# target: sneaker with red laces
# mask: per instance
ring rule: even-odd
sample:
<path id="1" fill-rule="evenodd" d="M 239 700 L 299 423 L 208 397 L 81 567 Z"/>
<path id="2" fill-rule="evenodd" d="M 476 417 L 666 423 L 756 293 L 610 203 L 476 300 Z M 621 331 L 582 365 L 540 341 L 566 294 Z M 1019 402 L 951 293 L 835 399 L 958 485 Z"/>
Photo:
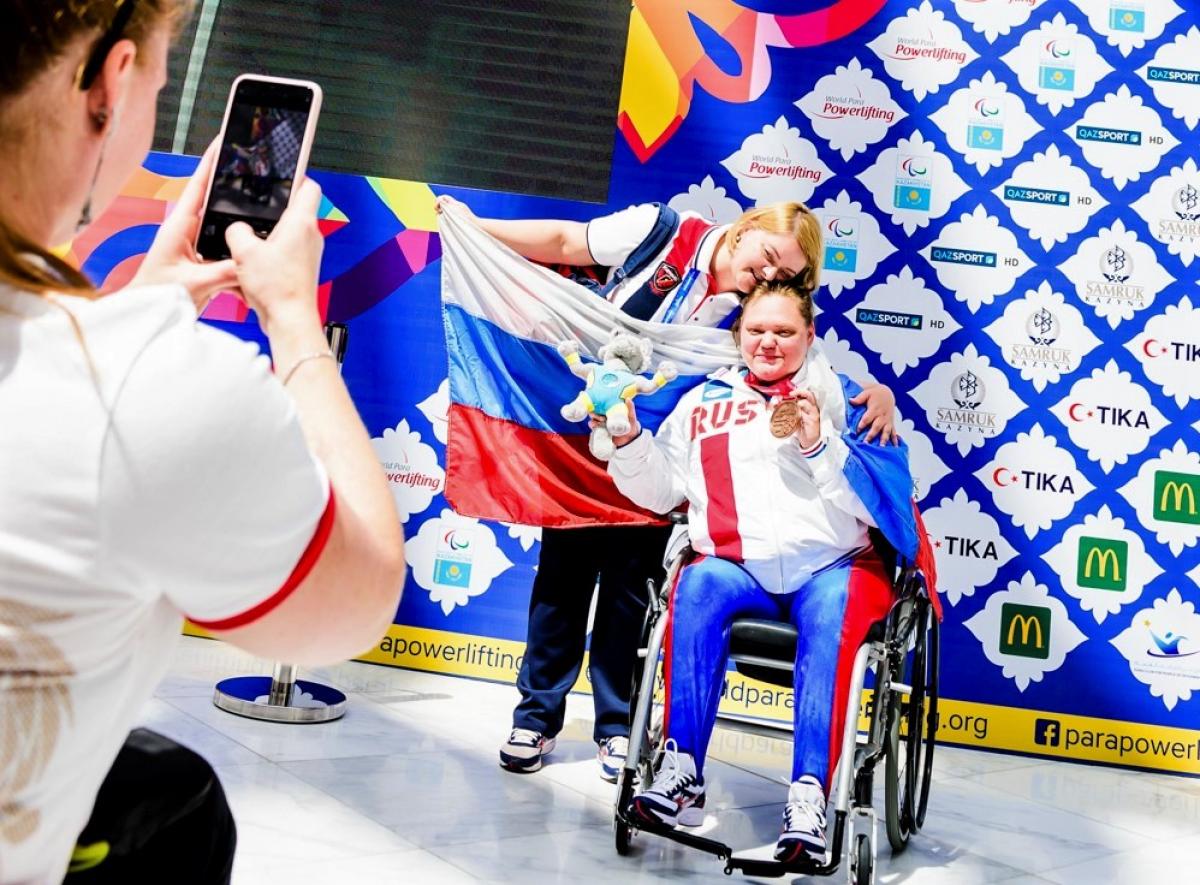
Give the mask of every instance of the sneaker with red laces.
<path id="1" fill-rule="evenodd" d="M 679 752 L 674 739 L 667 740 L 662 761 L 649 788 L 635 795 L 629 807 L 629 814 L 650 824 L 696 826 L 703 822 L 703 809 L 705 802 L 705 785 L 696 770 L 695 761 L 691 754 Z"/>
<path id="2" fill-rule="evenodd" d="M 784 809 L 782 830 L 774 854 L 776 860 L 786 863 L 794 862 L 805 856 L 820 862 L 824 862 L 827 847 L 826 834 L 825 796 L 820 782 L 812 775 L 804 775 L 789 787 L 788 802 Z"/>

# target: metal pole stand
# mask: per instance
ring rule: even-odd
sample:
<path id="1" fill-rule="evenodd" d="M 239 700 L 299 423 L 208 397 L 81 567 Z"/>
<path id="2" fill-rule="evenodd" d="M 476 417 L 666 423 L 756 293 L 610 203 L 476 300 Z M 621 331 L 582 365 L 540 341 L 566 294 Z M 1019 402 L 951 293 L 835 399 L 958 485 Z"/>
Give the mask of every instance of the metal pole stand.
<path id="1" fill-rule="evenodd" d="M 276 662 L 271 676 L 247 676 L 233 677 L 220 681 L 215 688 L 213 701 L 218 708 L 239 715 L 263 721 L 302 723 L 315 723 L 333 721 L 344 715 L 347 701 L 345 694 L 338 690 L 320 683 L 296 679 L 296 665 Z M 348 334 L 346 325 L 331 323 L 325 325 L 326 334 L 340 370 L 345 354 Z"/>

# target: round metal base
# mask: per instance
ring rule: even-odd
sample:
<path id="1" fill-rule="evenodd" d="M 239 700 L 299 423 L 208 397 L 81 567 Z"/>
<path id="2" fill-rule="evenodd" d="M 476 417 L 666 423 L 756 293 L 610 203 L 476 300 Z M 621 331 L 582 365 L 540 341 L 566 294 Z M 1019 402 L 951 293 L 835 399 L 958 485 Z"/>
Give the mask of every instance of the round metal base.
<path id="1" fill-rule="evenodd" d="M 304 680 L 295 680 L 287 703 L 269 703 L 274 680 L 269 676 L 244 676 L 225 679 L 217 684 L 213 700 L 216 706 L 228 712 L 262 721 L 302 723 L 318 723 L 336 720 L 345 714 L 347 698 L 342 692 L 325 685 Z"/>

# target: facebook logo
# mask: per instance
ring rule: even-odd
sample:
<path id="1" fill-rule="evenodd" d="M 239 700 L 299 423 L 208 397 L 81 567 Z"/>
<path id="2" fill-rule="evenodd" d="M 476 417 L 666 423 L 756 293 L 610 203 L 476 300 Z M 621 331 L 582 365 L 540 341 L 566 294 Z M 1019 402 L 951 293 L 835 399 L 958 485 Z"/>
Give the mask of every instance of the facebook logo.
<path id="1" fill-rule="evenodd" d="M 1057 720 L 1039 718 L 1035 721 L 1034 738 L 1036 744 L 1044 746 L 1055 747 L 1059 746 L 1061 738 L 1061 726 Z"/>

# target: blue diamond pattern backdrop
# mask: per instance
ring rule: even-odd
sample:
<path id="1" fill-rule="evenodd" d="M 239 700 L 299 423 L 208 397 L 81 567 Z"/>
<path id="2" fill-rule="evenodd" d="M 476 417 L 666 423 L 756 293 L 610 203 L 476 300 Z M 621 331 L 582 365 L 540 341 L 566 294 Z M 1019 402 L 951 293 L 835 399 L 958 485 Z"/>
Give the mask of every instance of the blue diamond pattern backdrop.
<path id="1" fill-rule="evenodd" d="M 632 148 L 627 125 L 616 133 L 610 197 L 606 207 L 430 185 L 462 198 L 482 216 L 587 218 L 637 202 L 667 199 L 726 221 L 754 203 L 801 198 L 823 217 L 827 243 L 817 329 L 834 364 L 861 381 L 873 377 L 895 390 L 946 594 L 942 694 L 960 701 L 1153 726 L 1200 728 L 1200 615 L 1196 614 L 1200 526 L 1200 289 L 1200 12 L 1190 0 L 1107 0 L 906 2 L 888 2 L 859 29 L 838 40 L 796 48 L 768 39 L 754 60 L 761 92 L 739 102 L 715 97 L 696 85 L 676 127 L 651 148 Z M 349 221 L 329 236 L 326 272 L 335 292 L 329 310 L 351 326 L 345 375 L 402 500 L 413 568 L 394 632 L 371 659 L 513 679 L 516 660 L 499 652 L 520 647 L 537 549 L 535 532 L 454 517 L 442 499 L 446 361 L 441 332 L 436 234 L 414 261 L 405 213 L 376 180 L 316 173 L 330 201 Z M 735 78 L 749 59 L 694 15 L 710 63 Z M 1106 759 L 1200 773 L 1195 746 L 1162 755 L 1109 753 Z M 397 241 L 389 272 L 376 274 L 339 302 L 337 280 Z M 759 14 L 812 11 L 828 3 L 745 3 Z M 1051 751 L 1061 732 L 1038 719 L 1028 749 Z M 149 166 L 181 174 L 191 163 L 158 156 Z M 997 741 L 949 731 L 947 738 L 1001 747 Z M 255 338 L 252 322 L 226 324 L 236 334 Z"/>

